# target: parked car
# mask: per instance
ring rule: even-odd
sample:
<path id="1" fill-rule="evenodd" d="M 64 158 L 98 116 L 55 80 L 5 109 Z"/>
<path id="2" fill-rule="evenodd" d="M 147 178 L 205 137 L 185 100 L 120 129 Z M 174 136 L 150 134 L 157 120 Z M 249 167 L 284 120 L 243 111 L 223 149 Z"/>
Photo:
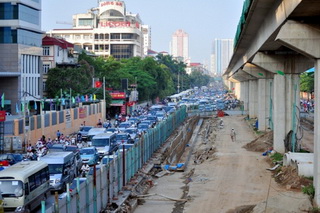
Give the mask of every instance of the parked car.
<path id="1" fill-rule="evenodd" d="M 90 165 L 94 165 L 98 163 L 99 157 L 98 150 L 94 147 L 87 147 L 80 149 L 80 155 L 83 163 Z"/>

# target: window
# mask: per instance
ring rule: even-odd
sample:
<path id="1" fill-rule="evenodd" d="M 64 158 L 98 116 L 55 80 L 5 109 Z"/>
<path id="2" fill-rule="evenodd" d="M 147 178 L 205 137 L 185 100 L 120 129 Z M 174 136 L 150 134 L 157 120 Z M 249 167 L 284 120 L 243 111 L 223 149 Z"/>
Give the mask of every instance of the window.
<path id="1" fill-rule="evenodd" d="M 93 24 L 93 19 L 83 18 L 81 19 L 79 19 L 79 26 L 92 26 Z"/>
<path id="2" fill-rule="evenodd" d="M 35 188 L 36 190 L 36 186 L 35 175 L 33 175 L 29 177 L 30 191 L 31 193 Z"/>
<path id="3" fill-rule="evenodd" d="M 50 47 L 43 47 L 43 55 L 45 56 L 49 56 L 50 54 Z"/>
<path id="4" fill-rule="evenodd" d="M 43 73 L 46 74 L 47 74 L 50 68 L 50 64 L 43 64 Z"/>
<path id="5" fill-rule="evenodd" d="M 120 33 L 112 33 L 111 35 L 111 39 L 120 39 Z"/>
<path id="6" fill-rule="evenodd" d="M 94 34 L 94 39 L 97 40 L 99 39 L 99 34 Z"/>
<path id="7" fill-rule="evenodd" d="M 113 44 L 115 45 L 111 45 L 111 54 L 114 58 L 119 59 L 125 58 L 129 58 L 133 57 L 133 45 L 129 44 Z"/>
<path id="8" fill-rule="evenodd" d="M 25 191 L 25 195 L 29 195 L 29 184 L 27 183 L 25 183 L 25 188 L 24 186 Z"/>

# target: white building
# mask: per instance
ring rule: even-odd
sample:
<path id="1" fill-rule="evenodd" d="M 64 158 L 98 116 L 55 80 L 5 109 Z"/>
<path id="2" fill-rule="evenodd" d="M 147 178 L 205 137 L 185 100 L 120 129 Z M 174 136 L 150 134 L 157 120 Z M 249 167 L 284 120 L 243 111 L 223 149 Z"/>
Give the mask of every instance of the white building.
<path id="1" fill-rule="evenodd" d="M 126 12 L 126 7 L 124 1 L 100 1 L 98 7 L 90 9 L 88 13 L 73 15 L 73 29 L 57 29 L 47 32 L 48 35 L 62 38 L 88 51 L 94 52 L 98 56 L 107 56 L 111 55 L 117 59 L 128 58 L 136 56 L 143 57 L 144 53 L 143 40 L 143 33 L 142 22 L 138 14 L 134 14 Z"/>
<path id="2" fill-rule="evenodd" d="M 150 27 L 147 25 L 142 25 L 143 42 L 143 52 L 144 56 L 147 56 L 148 54 L 148 50 L 151 50 L 152 49 L 151 44 L 151 27 Z"/>
<path id="3" fill-rule="evenodd" d="M 187 33 L 180 29 L 173 33 L 171 42 L 170 43 L 170 52 L 173 57 L 176 58 L 182 57 L 184 59 L 181 61 L 185 61 L 189 59 L 189 37 Z"/>
<path id="4" fill-rule="evenodd" d="M 228 66 L 228 65 L 233 54 L 233 39 L 214 39 L 213 45 L 213 49 L 211 57 L 211 64 L 210 69 L 211 67 L 211 74 L 212 72 L 214 76 L 222 76 L 222 75 Z"/>
<path id="5" fill-rule="evenodd" d="M 6 1 L 1 1 L 0 6 L 2 9 L 0 24 L 0 95 L 5 94 L 5 110 L 15 114 L 20 105 L 24 101 L 36 100 L 42 97 L 42 66 L 41 61 L 42 51 L 41 44 L 42 40 L 41 21 L 41 0 L 25 0 L 21 1 L 13 0 L 8 0 Z"/>
<path id="6" fill-rule="evenodd" d="M 53 37 L 45 36 L 42 40 L 43 54 L 42 58 L 43 66 L 43 91 L 46 91 L 46 86 L 47 74 L 49 70 L 49 69 L 57 67 L 65 67 L 70 66 L 72 67 L 76 65 L 78 61 L 77 58 L 78 55 L 74 54 L 74 45 L 62 39 L 55 38 Z"/>

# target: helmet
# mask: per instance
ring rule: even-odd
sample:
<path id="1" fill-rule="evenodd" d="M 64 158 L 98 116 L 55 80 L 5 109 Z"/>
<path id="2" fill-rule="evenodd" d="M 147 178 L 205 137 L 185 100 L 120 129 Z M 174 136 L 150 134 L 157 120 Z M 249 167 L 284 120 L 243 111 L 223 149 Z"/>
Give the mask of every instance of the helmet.
<path id="1" fill-rule="evenodd" d="M 234 128 L 231 129 L 234 130 Z"/>

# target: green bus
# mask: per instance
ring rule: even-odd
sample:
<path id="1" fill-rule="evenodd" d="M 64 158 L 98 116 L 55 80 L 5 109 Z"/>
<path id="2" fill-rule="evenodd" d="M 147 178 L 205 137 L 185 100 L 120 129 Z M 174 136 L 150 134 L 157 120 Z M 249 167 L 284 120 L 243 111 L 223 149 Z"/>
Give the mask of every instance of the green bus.
<path id="1" fill-rule="evenodd" d="M 27 211 L 31 212 L 37 207 L 41 204 L 41 201 L 46 199 L 50 193 L 49 176 L 49 168 L 47 162 L 37 161 L 25 161 L 16 164 L 1 171 L 0 172 L 0 192 L 2 196 L 3 200 L 3 205 L 5 212 L 10 211 L 22 212 Z"/>

